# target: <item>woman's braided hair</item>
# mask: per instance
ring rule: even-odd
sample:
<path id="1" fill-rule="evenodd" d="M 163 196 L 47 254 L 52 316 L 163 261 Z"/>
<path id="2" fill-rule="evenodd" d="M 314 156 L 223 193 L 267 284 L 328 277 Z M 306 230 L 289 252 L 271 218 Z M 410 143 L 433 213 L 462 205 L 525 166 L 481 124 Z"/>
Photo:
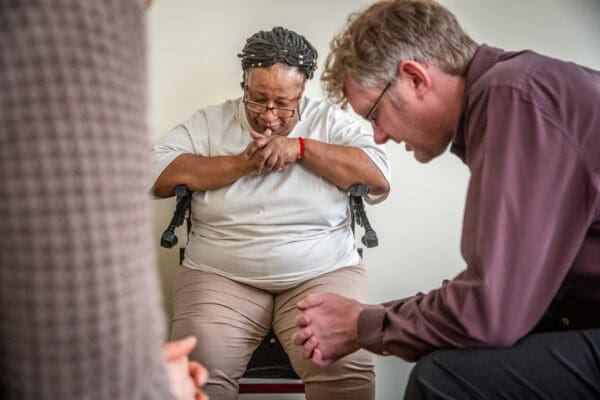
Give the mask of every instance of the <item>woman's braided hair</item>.
<path id="1" fill-rule="evenodd" d="M 274 64 L 278 63 L 282 63 L 292 67 L 296 67 L 308 80 L 312 78 L 317 67 L 317 62 L 318 52 L 305 37 L 285 28 L 279 27 L 275 27 L 270 31 L 259 31 L 246 40 L 246 43 L 242 51 L 238 56 L 241 58 L 242 68 L 244 72 L 251 68 L 258 67 L 269 67 Z"/>

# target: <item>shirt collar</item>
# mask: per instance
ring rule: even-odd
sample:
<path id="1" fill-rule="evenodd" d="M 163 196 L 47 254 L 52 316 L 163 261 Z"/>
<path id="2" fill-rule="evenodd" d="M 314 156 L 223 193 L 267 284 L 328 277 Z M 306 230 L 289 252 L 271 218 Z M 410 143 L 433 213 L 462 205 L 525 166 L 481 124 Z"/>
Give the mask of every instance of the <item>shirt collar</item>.
<path id="1" fill-rule="evenodd" d="M 498 48 L 482 44 L 476 51 L 467 69 L 465 80 L 465 86 L 460 118 L 452 143 L 450 151 L 464 160 L 465 130 L 464 121 L 470 90 L 476 82 L 502 58 L 503 50 Z"/>

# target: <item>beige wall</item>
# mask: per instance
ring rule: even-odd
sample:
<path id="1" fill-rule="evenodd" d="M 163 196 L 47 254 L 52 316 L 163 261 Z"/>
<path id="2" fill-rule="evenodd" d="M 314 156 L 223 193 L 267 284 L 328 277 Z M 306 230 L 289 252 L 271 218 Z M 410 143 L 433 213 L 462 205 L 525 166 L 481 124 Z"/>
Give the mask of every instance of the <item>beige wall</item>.
<path id="1" fill-rule="evenodd" d="M 156 0 L 149 12 L 149 35 L 152 112 L 151 117 L 151 132 L 153 140 L 190 115 L 198 108 L 240 95 L 241 70 L 236 55 L 243 46 L 246 38 L 256 31 L 282 25 L 305 35 L 319 49 L 321 66 L 326 54 L 329 40 L 343 25 L 348 14 L 371 2 L 360 0 L 308 0 L 300 1 L 278 0 L 229 1 L 179 0 Z M 380 238 L 380 247 L 368 250 L 366 254 L 373 302 L 402 297 L 437 287 L 444 278 L 450 278 L 465 266 L 458 251 L 464 198 L 469 172 L 454 156 L 447 154 L 425 166 L 417 163 L 401 146 L 391 144 L 388 148 L 393 164 L 393 189 L 390 197 L 385 203 L 368 209 L 370 219 Z M 600 33 L 600 0 L 444 0 L 444 4 L 454 11 L 465 28 L 477 41 L 509 49 L 531 48 L 548 55 L 571 60 L 600 69 L 600 46 L 596 43 Z M 411 365 L 399 359 L 377 357 L 377 399 L 400 399 Z M 177 253 L 158 248 L 160 267 L 167 297 L 173 272 L 177 262 Z M 157 243 L 161 231 L 167 225 L 173 205 L 172 201 L 163 200 L 154 202 Z M 308 85 L 307 95 L 321 97 L 318 78 Z"/>

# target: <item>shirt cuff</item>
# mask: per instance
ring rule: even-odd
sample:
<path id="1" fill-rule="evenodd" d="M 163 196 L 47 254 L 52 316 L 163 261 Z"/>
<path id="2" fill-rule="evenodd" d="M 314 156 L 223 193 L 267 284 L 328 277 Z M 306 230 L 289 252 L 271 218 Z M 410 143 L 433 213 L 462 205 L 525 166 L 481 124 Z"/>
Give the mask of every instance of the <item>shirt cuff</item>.
<path id="1" fill-rule="evenodd" d="M 359 316 L 357 330 L 357 338 L 359 346 L 373 353 L 386 356 L 390 354 L 384 349 L 383 341 L 384 333 L 384 321 L 386 314 L 386 308 L 381 306 L 379 307 L 367 308 L 363 310 Z"/>

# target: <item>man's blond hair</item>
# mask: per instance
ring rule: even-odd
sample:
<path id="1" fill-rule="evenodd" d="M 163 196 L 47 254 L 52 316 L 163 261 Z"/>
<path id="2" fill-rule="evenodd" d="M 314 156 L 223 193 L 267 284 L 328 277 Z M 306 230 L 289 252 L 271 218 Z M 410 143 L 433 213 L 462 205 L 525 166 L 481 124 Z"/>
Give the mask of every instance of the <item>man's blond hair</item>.
<path id="1" fill-rule="evenodd" d="M 348 78 L 363 89 L 382 87 L 395 76 L 398 63 L 404 60 L 411 60 L 436 66 L 448 74 L 464 76 L 468 65 L 478 46 L 463 30 L 451 12 L 433 0 L 383 0 L 372 5 L 362 12 L 350 15 L 345 30 L 334 38 L 330 45 L 330 52 L 325 63 L 325 69 L 321 78 L 324 89 L 331 100 L 346 107 L 347 101 L 344 91 L 344 79 Z"/>

